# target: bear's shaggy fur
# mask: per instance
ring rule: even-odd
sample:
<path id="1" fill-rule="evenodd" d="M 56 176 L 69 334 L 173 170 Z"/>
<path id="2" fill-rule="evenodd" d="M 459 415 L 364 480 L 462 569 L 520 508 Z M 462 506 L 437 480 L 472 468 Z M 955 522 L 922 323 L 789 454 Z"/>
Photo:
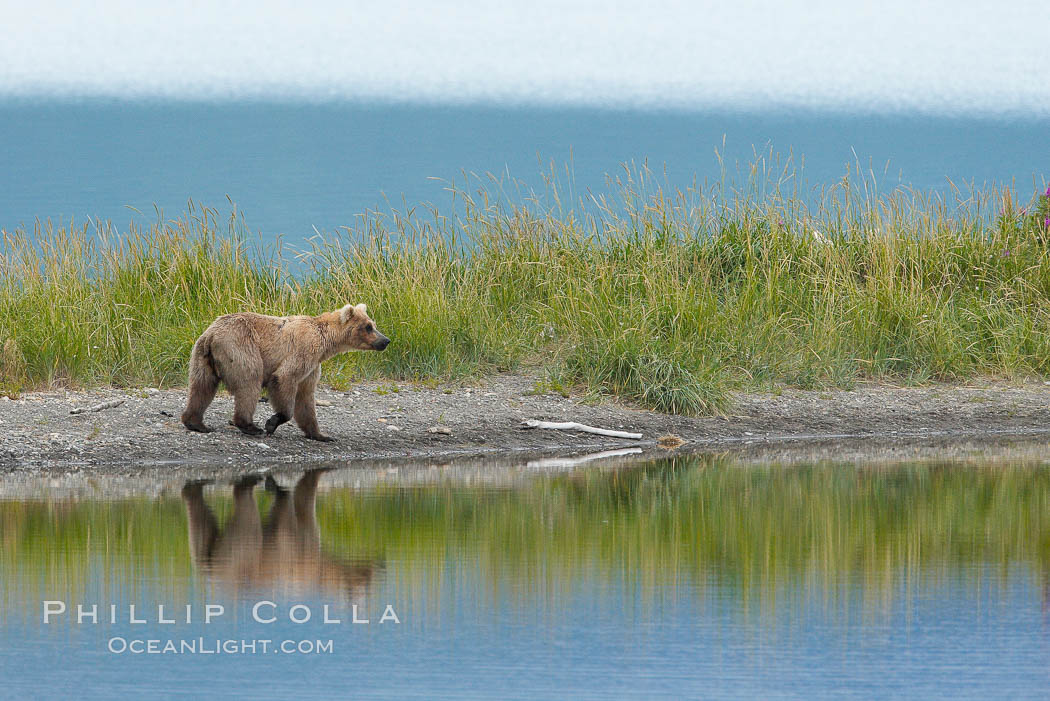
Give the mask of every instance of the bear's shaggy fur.
<path id="1" fill-rule="evenodd" d="M 215 320 L 195 342 L 190 359 L 188 405 L 180 418 L 187 429 L 200 432 L 212 431 L 203 423 L 203 414 L 213 399 L 220 382 L 224 383 L 235 399 L 233 424 L 245 434 L 258 435 L 264 432 L 254 422 L 254 413 L 262 388 L 266 386 L 274 413 L 265 424 L 268 435 L 292 417 L 307 437 L 319 441 L 333 440 L 321 434 L 317 421 L 314 396 L 322 361 L 349 350 L 384 350 L 390 340 L 378 331 L 363 304 L 349 305 L 316 317 L 302 316 L 276 317 L 247 312 L 225 315 Z"/>

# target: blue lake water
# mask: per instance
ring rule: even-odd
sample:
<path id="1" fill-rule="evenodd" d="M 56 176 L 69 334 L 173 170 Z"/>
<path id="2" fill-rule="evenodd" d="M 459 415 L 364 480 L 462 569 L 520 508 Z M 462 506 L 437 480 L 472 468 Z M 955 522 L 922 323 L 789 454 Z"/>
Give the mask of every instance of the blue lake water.
<path id="1" fill-rule="evenodd" d="M 484 487 L 457 479 L 453 468 L 428 484 L 402 484 L 383 467 L 358 466 L 324 473 L 284 471 L 273 484 L 184 483 L 157 472 L 162 489 L 143 495 L 106 496 L 107 480 L 96 481 L 92 497 L 51 494 L 48 481 L 22 480 L 25 496 L 0 499 L 0 678 L 11 697 L 109 698 L 124 691 L 138 696 L 264 698 L 550 698 L 1011 698 L 1044 697 L 1050 678 L 1050 469 L 1042 462 L 882 464 L 747 465 L 722 457 L 700 456 L 501 479 L 496 465 Z M 75 605 L 98 606 L 99 621 L 76 620 Z M 47 600 L 66 607 L 43 622 Z M 224 607 L 209 623 L 204 620 L 207 605 Z M 181 652 L 162 652 L 170 639 Z"/>
<path id="2" fill-rule="evenodd" d="M 279 234 L 291 241 L 349 224 L 365 209 L 431 202 L 448 211 L 447 181 L 462 181 L 462 172 L 506 174 L 532 188 L 542 189 L 542 175 L 553 162 L 563 183 L 577 194 L 606 191 L 606 175 L 618 173 L 622 163 L 646 161 L 675 187 L 722 176 L 715 152 L 725 143 L 725 162 L 731 174 L 754 159 L 754 151 L 804 156 L 806 190 L 836 181 L 856 161 L 874 170 L 885 188 L 902 182 L 925 190 L 946 191 L 949 179 L 957 183 L 1016 182 L 1022 194 L 1031 194 L 1050 174 L 1050 119 L 1009 120 L 907 116 L 857 116 L 816 113 L 702 113 L 559 108 L 459 107 L 386 104 L 228 103 L 84 101 L 0 102 L 0 228 L 11 229 L 40 217 L 112 220 L 122 230 L 141 211 L 146 221 L 155 220 L 154 204 L 170 217 L 184 212 L 188 198 L 228 212 L 227 195 L 245 212 L 249 227 L 269 238 Z"/>

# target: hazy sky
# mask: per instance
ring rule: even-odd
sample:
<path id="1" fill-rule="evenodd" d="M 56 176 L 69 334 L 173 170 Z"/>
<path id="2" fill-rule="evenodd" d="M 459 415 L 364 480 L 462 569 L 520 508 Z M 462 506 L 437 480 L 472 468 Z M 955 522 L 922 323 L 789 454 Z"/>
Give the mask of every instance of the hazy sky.
<path id="1" fill-rule="evenodd" d="M 805 2 L 551 1 L 486 2 L 441 0 L 356 2 L 295 2 L 210 0 L 203 2 L 0 0 L 0 96 L 96 95 L 121 97 L 371 99 L 453 102 L 512 102 L 688 108 L 723 107 L 763 108 L 800 106 L 865 111 L 915 111 L 972 115 L 995 113 L 1050 115 L 1050 2 L 991 2 L 810 0 Z"/>

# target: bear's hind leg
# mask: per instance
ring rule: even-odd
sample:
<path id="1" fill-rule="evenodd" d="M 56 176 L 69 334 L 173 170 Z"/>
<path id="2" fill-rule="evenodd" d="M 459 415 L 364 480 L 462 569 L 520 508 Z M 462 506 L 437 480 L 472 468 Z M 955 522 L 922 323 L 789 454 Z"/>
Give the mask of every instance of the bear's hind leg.
<path id="1" fill-rule="evenodd" d="M 217 537 L 218 527 L 214 514 L 203 498 L 203 486 L 207 482 L 203 480 L 187 481 L 180 492 L 186 508 L 189 534 L 189 542 L 192 560 L 195 566 L 202 571 L 207 571 L 211 564 L 211 558 L 213 547 Z"/>
<path id="2" fill-rule="evenodd" d="M 279 426 L 289 421 L 294 411 L 296 384 L 292 377 L 291 373 L 278 371 L 268 385 L 270 402 L 274 410 L 274 414 L 266 421 L 265 428 L 267 434 L 273 434 Z"/>
<path id="3" fill-rule="evenodd" d="M 222 344 L 213 343 L 211 347 L 212 354 L 217 372 L 234 398 L 233 424 L 243 433 L 251 436 L 258 435 L 263 431 L 253 423 L 254 412 L 260 396 L 264 373 L 264 362 L 256 342 L 241 321 L 239 326 L 232 328 L 226 335 Z"/>
<path id="4" fill-rule="evenodd" d="M 254 414 L 261 390 L 261 385 L 256 383 L 245 383 L 230 389 L 234 396 L 234 414 L 233 423 L 244 434 L 253 436 L 262 434 L 263 430 L 254 423 Z"/>
<path id="5" fill-rule="evenodd" d="M 204 433 L 214 430 L 205 425 L 203 419 L 205 411 L 211 403 L 217 391 L 219 383 L 219 377 L 207 361 L 193 357 L 191 361 L 189 394 L 187 405 L 181 416 L 181 421 L 188 430 Z"/>

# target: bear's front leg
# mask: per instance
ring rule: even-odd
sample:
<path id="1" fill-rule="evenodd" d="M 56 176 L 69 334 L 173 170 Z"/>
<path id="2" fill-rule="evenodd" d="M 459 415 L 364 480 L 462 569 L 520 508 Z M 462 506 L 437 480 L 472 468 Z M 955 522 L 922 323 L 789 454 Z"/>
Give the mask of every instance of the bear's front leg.
<path id="1" fill-rule="evenodd" d="M 332 438 L 322 434 L 317 421 L 314 395 L 319 378 L 320 368 L 319 365 L 310 375 L 299 383 L 295 399 L 294 419 L 307 438 L 324 442 L 332 442 Z"/>

